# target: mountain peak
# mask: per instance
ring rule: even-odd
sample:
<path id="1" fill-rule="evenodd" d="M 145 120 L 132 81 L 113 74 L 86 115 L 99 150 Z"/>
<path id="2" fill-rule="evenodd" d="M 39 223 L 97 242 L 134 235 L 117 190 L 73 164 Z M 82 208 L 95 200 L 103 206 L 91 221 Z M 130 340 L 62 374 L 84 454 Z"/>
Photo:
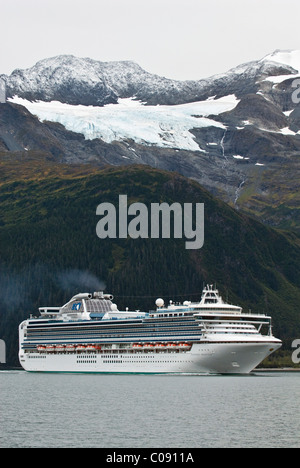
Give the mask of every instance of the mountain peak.
<path id="1" fill-rule="evenodd" d="M 283 65 L 285 65 L 292 68 L 298 72 L 300 71 L 300 50 L 285 50 L 277 49 L 272 53 L 265 56 L 261 61 L 262 62 L 274 62 Z"/>
<path id="2" fill-rule="evenodd" d="M 9 76 L 2 75 L 7 87 L 7 96 L 12 97 L 16 95 L 31 101 L 40 100 L 46 101 L 57 100 L 61 102 L 70 104 L 95 105 L 100 106 L 111 103 L 116 103 L 119 97 L 131 97 L 138 93 L 140 88 L 148 87 L 157 88 L 157 82 L 173 82 L 144 71 L 135 61 L 121 61 L 103 62 L 88 58 L 80 58 L 73 55 L 59 55 L 38 61 L 33 67 L 26 69 L 17 69 Z"/>
<path id="3" fill-rule="evenodd" d="M 91 67 L 99 68 L 102 66 L 113 66 L 117 64 L 124 64 L 122 65 L 142 69 L 136 62 L 132 61 L 101 61 L 93 59 L 89 57 L 80 57 L 70 54 L 62 54 L 59 55 L 41 59 L 34 65 L 25 70 L 15 70 L 12 74 L 18 71 L 30 71 L 33 69 L 38 68 L 43 69 L 60 66 L 65 66 L 70 67 L 79 65 L 83 65 Z"/>

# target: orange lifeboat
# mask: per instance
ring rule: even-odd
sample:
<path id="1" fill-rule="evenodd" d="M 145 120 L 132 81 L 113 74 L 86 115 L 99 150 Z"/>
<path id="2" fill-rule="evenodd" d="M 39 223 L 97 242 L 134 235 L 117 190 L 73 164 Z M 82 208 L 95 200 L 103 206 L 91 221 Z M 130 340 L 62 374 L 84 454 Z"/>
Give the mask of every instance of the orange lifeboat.
<path id="1" fill-rule="evenodd" d="M 156 343 L 155 345 L 155 349 L 157 349 L 162 350 L 166 348 L 166 345 L 163 343 Z"/>
<path id="2" fill-rule="evenodd" d="M 136 349 L 141 349 L 143 347 L 142 344 L 136 343 L 135 343 L 131 346 Z"/>
<path id="3" fill-rule="evenodd" d="M 143 348 L 146 349 L 153 349 L 154 347 L 154 345 L 150 343 L 148 343 L 144 345 Z"/>
<path id="4" fill-rule="evenodd" d="M 65 349 L 65 345 L 57 345 L 56 348 L 57 351 L 64 351 Z"/>
<path id="5" fill-rule="evenodd" d="M 167 345 L 167 349 L 176 349 L 177 348 L 177 344 L 175 343 L 168 343 Z"/>
<path id="6" fill-rule="evenodd" d="M 66 345 L 66 351 L 74 351 L 75 349 L 75 345 L 71 344 L 67 344 L 69 345 Z"/>
<path id="7" fill-rule="evenodd" d="M 86 345 L 85 345 L 79 344 L 81 345 L 77 345 L 76 348 L 77 351 L 85 351 L 86 349 Z"/>
<path id="8" fill-rule="evenodd" d="M 37 348 L 38 351 L 41 352 L 46 350 L 46 346 L 42 345 L 38 345 Z"/>
<path id="9" fill-rule="evenodd" d="M 94 344 L 90 344 L 86 346 L 86 350 L 89 351 L 95 351 L 96 347 Z"/>
<path id="10" fill-rule="evenodd" d="M 47 345 L 46 347 L 46 351 L 51 352 L 55 352 L 56 347 L 53 345 Z"/>
<path id="11" fill-rule="evenodd" d="M 191 345 L 187 343 L 179 343 L 178 347 L 181 349 L 190 349 Z"/>

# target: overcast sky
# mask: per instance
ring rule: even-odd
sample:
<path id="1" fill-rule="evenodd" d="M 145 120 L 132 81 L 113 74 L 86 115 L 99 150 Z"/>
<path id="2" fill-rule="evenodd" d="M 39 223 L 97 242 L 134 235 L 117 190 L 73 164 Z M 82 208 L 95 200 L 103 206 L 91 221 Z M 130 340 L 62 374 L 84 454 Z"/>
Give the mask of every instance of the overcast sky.
<path id="1" fill-rule="evenodd" d="M 39 60 L 61 54 L 71 54 L 81 57 L 89 57 L 100 61 L 133 60 L 149 72 L 176 79 L 199 79 L 223 72 L 239 64 L 261 58 L 277 49 L 300 49 L 299 23 L 300 19 L 300 0 L 0 0 L 0 73 L 10 74 L 14 69 L 31 67 Z"/>

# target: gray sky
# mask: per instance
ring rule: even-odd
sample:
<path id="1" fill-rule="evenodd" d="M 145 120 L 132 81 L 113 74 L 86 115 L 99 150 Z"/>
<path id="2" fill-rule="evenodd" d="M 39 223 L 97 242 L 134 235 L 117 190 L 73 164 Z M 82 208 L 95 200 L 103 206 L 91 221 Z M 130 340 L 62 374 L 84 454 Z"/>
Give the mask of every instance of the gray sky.
<path id="1" fill-rule="evenodd" d="M 299 21 L 300 15 L 300 0 L 0 0 L 0 73 L 10 74 L 14 69 L 31 67 L 39 60 L 61 54 L 71 54 L 103 61 L 124 60 L 133 60 L 149 72 L 175 79 L 199 79 L 223 72 L 239 64 L 261 58 L 277 49 L 300 49 Z"/>

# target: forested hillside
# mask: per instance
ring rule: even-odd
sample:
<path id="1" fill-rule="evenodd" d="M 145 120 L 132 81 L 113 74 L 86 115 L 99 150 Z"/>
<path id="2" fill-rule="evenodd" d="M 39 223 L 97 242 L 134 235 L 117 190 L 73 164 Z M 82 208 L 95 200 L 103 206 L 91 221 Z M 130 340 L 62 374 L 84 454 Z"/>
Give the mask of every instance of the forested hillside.
<path id="1" fill-rule="evenodd" d="M 277 232 L 238 212 L 214 198 L 198 184 L 175 173 L 164 172 L 143 166 L 138 166 L 98 169 L 87 166 L 68 166 L 46 159 L 36 153 L 7 155 L 3 153 L 0 157 L 1 180 L 0 185 L 0 280 L 2 301 L 0 315 L 0 337 L 7 343 L 7 360 L 12 365 L 18 365 L 18 323 L 37 311 L 37 307 L 63 305 L 74 293 L 102 289 L 113 294 L 119 307 L 146 309 L 153 308 L 157 296 L 169 300 L 200 299 L 203 283 L 216 283 L 225 299 L 261 313 L 268 313 L 273 316 L 274 334 L 283 339 L 286 348 L 290 347 L 291 340 L 300 337 L 300 241 L 296 234 Z M 198 250 L 185 250 L 185 239 L 99 239 L 96 234 L 96 207 L 103 202 L 111 202 L 117 207 L 119 194 L 128 195 L 128 203 L 139 201 L 149 206 L 153 202 L 205 203 L 205 246 Z"/>

